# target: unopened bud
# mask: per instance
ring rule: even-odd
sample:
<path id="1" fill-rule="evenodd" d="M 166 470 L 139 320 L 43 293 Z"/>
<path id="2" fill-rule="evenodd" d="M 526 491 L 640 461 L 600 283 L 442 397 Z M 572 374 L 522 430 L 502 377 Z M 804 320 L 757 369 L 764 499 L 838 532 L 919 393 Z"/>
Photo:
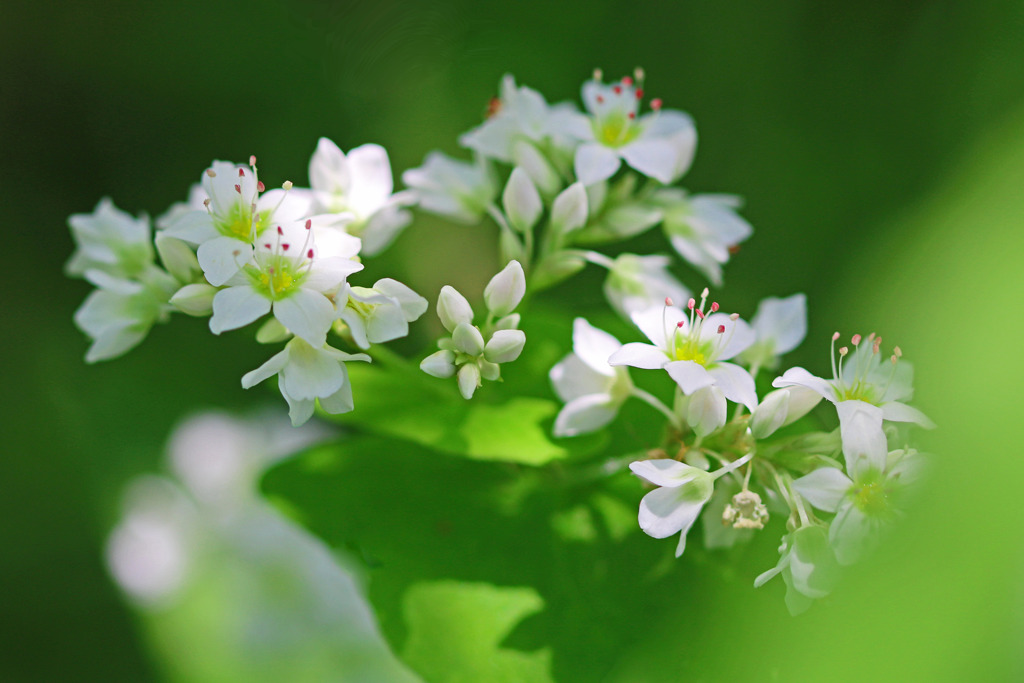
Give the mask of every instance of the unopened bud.
<path id="1" fill-rule="evenodd" d="M 518 306 L 525 294 L 526 287 L 525 274 L 519 261 L 513 260 L 507 264 L 505 268 L 493 277 L 485 288 L 484 293 L 485 304 L 490 312 L 497 317 L 502 317 L 507 315 Z"/>

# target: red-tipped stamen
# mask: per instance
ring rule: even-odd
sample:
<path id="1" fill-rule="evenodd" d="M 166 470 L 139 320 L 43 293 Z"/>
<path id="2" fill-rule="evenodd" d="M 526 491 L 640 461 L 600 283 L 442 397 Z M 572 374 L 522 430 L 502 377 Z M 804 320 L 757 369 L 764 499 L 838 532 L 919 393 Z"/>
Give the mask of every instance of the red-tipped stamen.
<path id="1" fill-rule="evenodd" d="M 621 81 L 624 86 L 632 86 L 634 82 L 632 77 L 628 76 L 625 76 Z"/>
<path id="2" fill-rule="evenodd" d="M 238 176 L 241 178 L 245 177 L 245 173 L 243 168 L 239 168 L 238 171 Z"/>
<path id="3" fill-rule="evenodd" d="M 618 85 L 614 85 L 616 86 L 613 86 L 613 92 L 618 95 L 622 93 L 622 86 Z"/>
<path id="4" fill-rule="evenodd" d="M 651 109 L 656 111 L 660 110 L 662 106 L 662 102 L 661 98 L 653 98 L 650 103 Z"/>
<path id="5" fill-rule="evenodd" d="M 311 228 L 311 219 L 307 219 L 305 222 L 305 228 L 306 230 L 310 230 Z"/>
<path id="6" fill-rule="evenodd" d="M 241 189 L 240 185 L 236 184 L 235 186 L 234 184 L 234 188 L 237 193 L 241 195 Z"/>
<path id="7" fill-rule="evenodd" d="M 666 307 L 667 306 L 673 306 L 673 302 L 671 298 L 670 297 L 666 297 L 664 302 Z"/>
<path id="8" fill-rule="evenodd" d="M 716 302 L 712 302 L 710 309 L 712 313 L 717 312 L 719 309 L 719 304 Z"/>
<path id="9" fill-rule="evenodd" d="M 694 310 L 696 303 L 695 299 L 691 297 L 688 301 L 688 309 L 693 310 Z"/>
<path id="10" fill-rule="evenodd" d="M 717 333 L 719 334 L 723 334 L 725 331 L 725 326 L 723 325 L 719 325 L 717 329 Z"/>
<path id="11" fill-rule="evenodd" d="M 255 167 L 256 163 L 256 159 L 255 155 L 250 155 L 249 159 L 249 163 L 250 167 Z"/>
<path id="12" fill-rule="evenodd" d="M 858 346 L 862 338 L 863 337 L 859 334 L 854 334 L 852 337 L 851 341 L 854 346 Z"/>
<path id="13" fill-rule="evenodd" d="M 635 92 L 636 99 L 639 100 L 643 98 L 644 94 L 644 90 L 641 88 L 637 88 Z"/>
<path id="14" fill-rule="evenodd" d="M 261 193 L 265 191 L 265 186 L 263 182 L 262 181 L 258 181 L 257 186 L 257 191 Z"/>

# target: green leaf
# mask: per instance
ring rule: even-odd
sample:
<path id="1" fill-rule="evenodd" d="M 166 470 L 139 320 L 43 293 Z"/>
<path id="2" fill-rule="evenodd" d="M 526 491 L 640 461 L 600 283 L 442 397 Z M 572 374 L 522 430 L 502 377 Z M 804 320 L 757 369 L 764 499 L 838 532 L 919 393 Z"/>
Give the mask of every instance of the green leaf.
<path id="1" fill-rule="evenodd" d="M 570 451 L 548 439 L 545 421 L 553 419 L 559 408 L 553 400 L 525 397 L 514 398 L 500 404 L 484 403 L 477 398 L 469 402 L 455 392 L 453 383 L 440 381 L 420 373 L 421 377 L 411 377 L 402 371 L 352 364 L 349 373 L 357 398 L 356 410 L 333 419 L 379 435 L 400 438 L 440 451 L 480 460 L 494 460 L 539 465 L 568 456 Z"/>
<path id="2" fill-rule="evenodd" d="M 503 588 L 484 583 L 468 583 L 446 580 L 413 584 L 406 592 L 403 613 L 410 632 L 401 657 L 432 683 L 517 683 L 523 681 L 534 683 L 550 682 L 551 654 L 550 649 L 528 652 L 502 648 L 501 643 L 523 618 L 541 610 L 544 603 L 535 590 L 527 587 Z"/>

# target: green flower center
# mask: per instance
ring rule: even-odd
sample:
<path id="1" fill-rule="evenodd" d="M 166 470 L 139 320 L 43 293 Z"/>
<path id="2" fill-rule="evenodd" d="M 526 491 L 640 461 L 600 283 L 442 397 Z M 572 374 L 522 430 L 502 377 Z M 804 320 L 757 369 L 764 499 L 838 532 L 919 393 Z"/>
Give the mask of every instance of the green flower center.
<path id="1" fill-rule="evenodd" d="M 627 114 L 620 112 L 614 112 L 594 121 L 593 125 L 596 139 L 602 144 L 609 147 L 621 147 L 636 139 L 640 132 L 640 127 L 635 123 L 635 119 L 630 118 Z"/>
<path id="2" fill-rule="evenodd" d="M 711 354 L 710 342 L 701 343 L 698 335 L 684 335 L 677 331 L 672 355 L 676 361 L 693 361 L 703 366 L 706 365 Z"/>
<path id="3" fill-rule="evenodd" d="M 856 487 L 852 490 L 853 502 L 864 513 L 870 515 L 880 515 L 888 511 L 889 507 L 889 498 L 888 493 L 882 482 L 877 481 L 873 481 Z"/>
<path id="4" fill-rule="evenodd" d="M 242 202 L 235 202 L 227 214 L 214 221 L 216 229 L 223 235 L 241 240 L 250 241 L 263 232 L 270 220 L 270 210 L 259 212 L 254 217 L 249 207 L 243 206 Z"/>
<path id="5" fill-rule="evenodd" d="M 258 267 L 250 265 L 246 267 L 246 272 L 255 288 L 266 297 L 276 301 L 285 298 L 298 289 L 305 278 L 308 270 L 302 268 L 291 259 L 280 255 L 267 256 Z"/>

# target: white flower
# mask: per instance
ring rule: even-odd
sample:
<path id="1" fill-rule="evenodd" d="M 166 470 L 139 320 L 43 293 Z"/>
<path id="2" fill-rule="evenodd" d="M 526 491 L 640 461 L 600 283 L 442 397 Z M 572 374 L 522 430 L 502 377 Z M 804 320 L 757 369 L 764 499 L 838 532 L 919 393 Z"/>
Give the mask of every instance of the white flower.
<path id="1" fill-rule="evenodd" d="M 614 419 L 620 407 L 631 394 L 633 385 L 626 368 L 609 366 L 608 358 L 623 345 L 611 335 L 592 326 L 584 318 L 575 318 L 573 329 L 573 351 L 551 369 L 549 376 L 556 393 L 565 404 L 555 419 L 554 436 L 572 436 L 597 430 L 609 423 Z"/>
<path id="2" fill-rule="evenodd" d="M 366 144 L 352 149 L 346 156 L 336 144 L 327 138 L 321 138 L 309 163 L 310 190 L 293 189 L 291 193 L 303 196 L 309 193 L 314 213 L 351 213 L 354 219 L 343 229 L 362 239 L 363 254 L 371 256 L 384 250 L 411 220 L 411 214 L 402 208 L 413 201 L 408 193 L 393 194 L 393 180 L 388 155 L 384 148 L 375 144 Z"/>
<path id="3" fill-rule="evenodd" d="M 756 338 L 755 343 L 741 354 L 741 359 L 751 366 L 772 368 L 777 367 L 780 356 L 793 350 L 803 341 L 807 331 L 807 319 L 806 296 L 801 293 L 784 298 L 769 297 L 761 301 L 751 322 Z"/>
<path id="4" fill-rule="evenodd" d="M 407 170 L 402 174 L 403 182 L 411 188 L 419 206 L 427 211 L 466 223 L 473 223 L 480 220 L 487 207 L 494 199 L 497 193 L 497 185 L 485 160 L 478 159 L 473 163 L 456 160 L 436 151 L 429 153 L 421 167 Z"/>
<path id="5" fill-rule="evenodd" d="M 209 282 L 216 287 L 226 283 L 248 259 L 253 243 L 270 226 L 299 219 L 308 214 L 309 203 L 297 196 L 289 196 L 286 190 L 273 190 L 263 194 L 263 185 L 257 178 L 254 158 L 249 167 L 216 160 L 202 175 L 201 185 L 206 197 L 203 208 L 188 210 L 172 210 L 164 233 L 198 246 L 198 259 Z"/>
<path id="6" fill-rule="evenodd" d="M 261 366 L 243 376 L 241 385 L 247 389 L 276 374 L 280 375 L 279 388 L 290 409 L 289 413 L 294 427 L 303 424 L 312 416 L 316 401 L 319 400 L 321 408 L 329 414 L 339 414 L 353 410 L 353 399 L 345 361 L 370 361 L 370 357 L 365 354 L 347 354 L 324 344 L 314 347 L 299 337 L 295 337 L 278 353 Z"/>
<path id="7" fill-rule="evenodd" d="M 65 268 L 68 275 L 82 277 L 89 270 L 98 270 L 114 277 L 131 279 L 139 275 L 153 263 L 154 255 L 149 220 L 146 216 L 136 218 L 117 208 L 109 198 L 103 198 L 91 214 L 75 214 L 69 217 L 68 222 L 77 249 L 67 263 Z"/>
<path id="8" fill-rule="evenodd" d="M 113 358 L 123 354 L 137 345 L 145 338 L 153 324 L 166 321 L 172 309 L 168 302 L 179 286 L 174 278 L 154 266 L 141 276 L 141 281 L 130 280 L 113 276 L 101 270 L 87 270 L 84 277 L 98 288 L 90 294 L 74 314 L 74 320 L 77 326 L 93 340 L 84 360 L 90 363 Z"/>
<path id="9" fill-rule="evenodd" d="M 776 566 L 755 578 L 754 586 L 759 587 L 780 573 L 786 586 L 785 602 L 791 614 L 795 616 L 807 610 L 815 599 L 823 598 L 830 593 L 838 576 L 839 567 L 828 541 L 825 529 L 817 525 L 806 525 L 784 536 L 779 550 L 781 557 Z"/>
<path id="10" fill-rule="evenodd" d="M 278 226 L 273 237 L 265 236 L 244 266 L 213 299 L 213 315 L 210 320 L 210 329 L 216 334 L 243 326 L 272 311 L 278 321 L 296 335 L 318 348 L 324 344 L 327 332 L 338 315 L 331 297 L 340 289 L 348 275 L 362 269 L 362 265 L 350 259 L 334 256 L 322 258 L 317 256 L 312 237 L 311 220 L 287 226 Z"/>
<path id="11" fill-rule="evenodd" d="M 551 143 L 557 148 L 570 147 L 574 141 L 571 134 L 572 116 L 577 111 L 571 105 L 565 104 L 549 106 L 541 94 L 525 86 L 516 86 L 513 75 L 505 75 L 502 80 L 500 97 L 492 105 L 492 113 L 484 123 L 461 136 L 458 141 L 462 146 L 472 149 L 482 155 L 502 162 L 520 164 L 523 152 L 517 151 L 517 143 L 526 143 L 531 149 Z"/>
<path id="12" fill-rule="evenodd" d="M 526 288 L 525 274 L 521 264 L 515 260 L 511 260 L 502 271 L 491 278 L 484 291 L 485 304 L 489 312 L 494 316 L 499 318 L 508 315 L 518 306 L 525 294 Z"/>
<path id="13" fill-rule="evenodd" d="M 587 186 L 610 178 L 624 161 L 635 170 L 664 184 L 671 184 L 687 171 L 692 161 L 696 144 L 696 131 L 690 116 L 680 111 L 662 110 L 660 99 L 651 101 L 652 112 L 638 117 L 639 103 L 643 95 L 642 89 L 634 86 L 633 79 L 628 77 L 612 84 L 604 84 L 597 79 L 586 82 L 582 89 L 582 98 L 590 117 L 579 116 L 580 122 L 574 130 L 583 141 L 576 150 L 574 164 L 577 179 Z"/>
<path id="14" fill-rule="evenodd" d="M 418 319 L 427 309 L 427 301 L 405 285 L 392 279 L 386 278 L 377 281 L 372 288 L 347 286 L 347 302 L 339 313 L 339 318 L 347 324 L 358 347 L 366 349 L 373 343 L 381 343 L 406 336 L 409 330 L 409 323 Z"/>
<path id="15" fill-rule="evenodd" d="M 902 499 L 908 486 L 913 484 L 919 473 L 922 458 L 914 452 L 889 451 L 882 427 L 883 410 L 861 401 L 846 401 L 840 404 L 843 451 L 846 462 L 846 473 L 831 467 L 820 468 L 794 481 L 793 489 L 815 507 L 836 514 L 830 526 L 829 539 L 840 564 L 851 564 L 878 542 L 880 529 L 901 513 Z"/>
<path id="16" fill-rule="evenodd" d="M 838 407 L 845 401 L 861 401 L 881 407 L 885 421 L 912 422 L 931 429 L 934 425 L 923 413 L 904 403 L 912 397 L 912 367 L 906 362 L 899 362 L 902 355 L 899 347 L 895 347 L 888 363 L 882 364 L 880 351 L 881 339 L 873 334 L 864 339 L 857 333 L 852 340 L 855 350 L 851 356 L 847 346 L 840 347 L 838 366 L 835 361 L 835 341 L 840 338 L 838 331 L 832 337 L 833 379 L 827 380 L 813 375 L 802 367 L 791 368 L 773 382 L 774 387 L 802 386 L 814 391 Z M 840 410 L 840 420 L 844 414 Z"/>
<path id="17" fill-rule="evenodd" d="M 722 267 L 729 259 L 731 249 L 749 237 L 753 231 L 752 227 L 735 212 L 741 205 L 739 198 L 731 195 L 708 194 L 689 197 L 684 190 L 676 188 L 666 188 L 656 192 L 655 201 L 663 207 L 662 227 L 672 246 L 682 257 L 705 275 L 716 286 L 722 286 Z"/>
<path id="18" fill-rule="evenodd" d="M 630 464 L 630 469 L 634 474 L 659 487 L 644 496 L 640 504 L 638 520 L 643 531 L 654 538 L 665 538 L 680 532 L 680 539 L 675 553 L 677 558 L 683 554 L 688 532 L 703 508 L 712 496 L 716 479 L 747 462 L 751 456 L 747 455 L 711 473 L 677 461 L 666 459 L 637 461 Z"/>
<path id="19" fill-rule="evenodd" d="M 676 306 L 655 307 L 634 314 L 630 317 L 652 343 L 627 343 L 608 360 L 611 365 L 627 365 L 644 369 L 665 369 L 686 396 L 690 397 L 688 411 L 695 416 L 706 416 L 698 420 L 709 424 L 710 414 L 724 414 L 726 399 L 742 404 L 752 411 L 758 405 L 754 380 L 746 370 L 735 364 L 724 362 L 741 352 L 753 342 L 753 330 L 737 316 L 718 313 L 718 303 L 712 303 L 709 316 L 703 312 L 707 294 L 704 289 L 700 306 L 691 298 L 688 303 L 690 313 L 688 317 Z M 700 391 L 710 387 L 714 391 Z"/>
<path id="20" fill-rule="evenodd" d="M 609 273 L 604 283 L 604 293 L 612 307 L 624 317 L 628 317 L 635 313 L 659 306 L 666 298 L 676 301 L 687 301 L 691 295 L 688 289 L 672 275 L 668 268 L 672 262 L 669 257 L 657 255 L 641 256 L 633 254 L 621 254 L 609 263 Z"/>

